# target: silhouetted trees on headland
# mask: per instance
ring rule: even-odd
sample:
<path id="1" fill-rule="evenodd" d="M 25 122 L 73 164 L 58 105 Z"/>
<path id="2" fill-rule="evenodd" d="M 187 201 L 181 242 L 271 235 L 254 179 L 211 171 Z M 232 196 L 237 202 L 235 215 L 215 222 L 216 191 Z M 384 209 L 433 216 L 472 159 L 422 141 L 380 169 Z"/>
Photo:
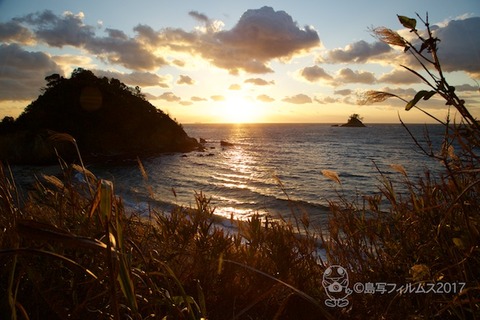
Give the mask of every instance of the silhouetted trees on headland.
<path id="1" fill-rule="evenodd" d="M 0 124 L 0 160 L 7 160 L 11 163 L 44 163 L 56 160 L 55 148 L 62 157 L 75 157 L 74 147 L 69 142 L 50 138 L 56 133 L 66 133 L 75 139 L 84 157 L 88 158 L 111 157 L 121 158 L 151 155 L 163 152 L 190 151 L 200 146 L 195 139 L 188 137 L 182 126 L 147 101 L 138 86 L 134 88 L 129 87 L 117 79 L 98 78 L 89 70 L 79 68 L 74 71 L 69 79 L 53 74 L 44 78 L 47 82 L 40 96 L 28 106 L 16 120 L 11 117 L 5 117 Z"/>

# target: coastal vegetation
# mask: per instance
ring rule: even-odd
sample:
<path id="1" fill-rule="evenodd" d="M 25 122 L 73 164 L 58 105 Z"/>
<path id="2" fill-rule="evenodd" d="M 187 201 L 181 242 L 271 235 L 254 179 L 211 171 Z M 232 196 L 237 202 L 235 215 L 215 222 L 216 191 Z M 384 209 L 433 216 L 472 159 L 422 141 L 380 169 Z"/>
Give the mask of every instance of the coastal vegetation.
<path id="1" fill-rule="evenodd" d="M 61 160 L 62 176 L 41 176 L 26 195 L 18 188 L 8 166 L 0 168 L 0 319 L 15 319 L 257 319 L 480 319 L 480 174 L 479 161 L 480 127 L 443 75 L 436 53 L 436 42 L 426 20 L 427 37 L 419 37 L 420 45 L 413 45 L 393 31 L 385 28 L 375 30 L 385 41 L 403 45 L 405 50 L 417 56 L 434 80 L 423 78 L 431 90 L 421 91 L 411 100 L 405 99 L 407 109 L 420 108 L 417 104 L 437 94 L 447 101 L 448 107 L 457 109 L 462 117 L 460 124 L 446 118 L 444 141 L 438 146 L 431 144 L 427 136 L 425 145 L 416 140 L 421 151 L 442 162 L 445 168 L 443 176 L 432 176 L 428 171 L 420 180 L 412 180 L 401 164 L 392 164 L 406 191 L 395 190 L 392 181 L 379 171 L 380 193 L 361 197 L 353 202 L 344 198 L 331 199 L 329 223 L 320 230 L 312 230 L 308 214 L 295 214 L 293 220 L 263 219 L 255 215 L 247 221 L 232 221 L 239 232 L 229 233 L 216 224 L 215 210 L 206 194 L 196 193 L 194 207 L 175 207 L 169 213 L 150 208 L 148 218 L 126 209 L 110 181 L 98 179 L 84 167 Z M 347 270 L 351 284 L 373 284 L 373 291 L 350 292 L 343 307 L 328 306 L 325 302 L 329 297 L 322 282 L 325 269 L 338 264 Z M 429 285 L 450 284 L 450 289 L 441 292 L 377 291 L 377 284 L 411 285 L 415 288 L 425 288 Z M 366 92 L 364 102 L 373 102 L 395 96 L 384 92 Z M 416 33 L 416 20 L 400 16 L 400 22 Z M 323 175 L 340 184 L 342 179 L 333 171 L 324 170 Z M 138 167 L 147 182 L 148 174 L 138 160 Z M 7 118 L 2 128 L 19 125 Z M 80 160 L 86 146 L 79 138 Z M 97 106 L 98 99 L 88 98 L 89 103 Z M 73 179 L 80 173 L 84 179 Z M 303 212 L 294 208 L 291 213 Z"/>
<path id="2" fill-rule="evenodd" d="M 343 127 L 365 127 L 365 126 L 362 121 L 363 119 L 359 114 L 355 113 L 351 115 L 350 116 L 346 124 L 340 125 Z"/>
<path id="3" fill-rule="evenodd" d="M 29 105 L 17 119 L 5 117 L 0 124 L 0 159 L 12 163 L 44 164 L 56 162 L 59 154 L 63 159 L 72 160 L 76 157 L 76 151 L 70 142 L 62 139 L 62 135 L 67 134 L 75 140 L 82 152 L 83 156 L 91 161 L 110 159 L 126 159 L 176 151 L 190 151 L 199 147 L 196 140 L 188 137 L 181 125 L 146 100 L 139 87 L 131 88 L 116 79 L 102 78 L 97 77 L 89 70 L 78 68 L 72 72 L 71 77 L 67 79 L 55 73 L 45 78 L 47 83 L 39 97 Z"/>

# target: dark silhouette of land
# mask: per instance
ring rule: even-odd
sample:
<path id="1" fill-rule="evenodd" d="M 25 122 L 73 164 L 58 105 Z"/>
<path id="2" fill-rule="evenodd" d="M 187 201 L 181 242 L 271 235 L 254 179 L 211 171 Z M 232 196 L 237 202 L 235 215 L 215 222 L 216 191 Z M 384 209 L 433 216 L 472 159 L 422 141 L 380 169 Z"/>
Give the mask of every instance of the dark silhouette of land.
<path id="1" fill-rule="evenodd" d="M 127 86 L 117 79 L 101 78 L 97 77 L 90 71 L 78 67 L 68 79 L 55 73 L 45 78 L 47 82 L 42 94 L 28 106 L 18 118 L 5 117 L 0 124 L 0 159 L 10 163 L 43 164 L 57 161 L 57 152 L 64 159 L 77 157 L 72 139 L 76 141 L 83 157 L 92 161 L 102 159 L 122 159 L 148 156 L 166 152 L 187 152 L 199 148 L 199 143 L 193 138 L 188 137 L 181 125 L 146 100 L 139 87 L 133 88 Z"/>
<path id="2" fill-rule="evenodd" d="M 340 126 L 343 127 L 367 127 L 363 124 L 362 119 L 363 121 L 362 117 L 359 116 L 359 114 L 354 114 L 350 115 L 348 122 Z"/>

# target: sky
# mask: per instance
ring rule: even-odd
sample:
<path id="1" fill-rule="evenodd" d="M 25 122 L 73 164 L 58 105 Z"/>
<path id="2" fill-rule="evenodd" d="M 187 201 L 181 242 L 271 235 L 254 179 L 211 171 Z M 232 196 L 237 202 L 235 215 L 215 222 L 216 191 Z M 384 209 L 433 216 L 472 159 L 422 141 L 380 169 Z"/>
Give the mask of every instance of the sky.
<path id="1" fill-rule="evenodd" d="M 79 67 L 90 70 L 100 77 L 117 78 L 131 87 L 139 86 L 149 101 L 182 123 L 270 122 L 285 123 L 343 123 L 351 113 L 359 113 L 366 123 L 399 123 L 398 118 L 410 123 L 433 122 L 425 114 L 415 109 L 404 111 L 405 103 L 397 99 L 370 105 L 359 104 L 361 95 L 368 90 L 388 91 L 409 100 L 420 90 L 429 88 L 401 65 L 407 66 L 421 73 L 420 65 L 403 48 L 387 45 L 373 36 L 372 29 L 386 26 L 410 40 L 412 36 L 398 21 L 397 14 L 417 18 L 419 31 L 424 29 L 416 14 L 425 19 L 427 11 L 432 30 L 439 39 L 439 55 L 447 79 L 475 117 L 480 117 L 480 2 L 476 0 L 444 0 L 360 1 L 356 0 L 326 1 L 301 0 L 253 1 L 143 0 L 131 1 L 109 0 L 96 1 L 52 0 L 0 0 L 0 117 L 9 116 L 17 117 L 29 103 L 37 98 L 45 84 L 44 77 L 56 73 L 68 78 L 73 70 Z M 421 101 L 419 107 L 441 119 L 445 119 L 449 109 L 435 96 L 428 101 Z"/>

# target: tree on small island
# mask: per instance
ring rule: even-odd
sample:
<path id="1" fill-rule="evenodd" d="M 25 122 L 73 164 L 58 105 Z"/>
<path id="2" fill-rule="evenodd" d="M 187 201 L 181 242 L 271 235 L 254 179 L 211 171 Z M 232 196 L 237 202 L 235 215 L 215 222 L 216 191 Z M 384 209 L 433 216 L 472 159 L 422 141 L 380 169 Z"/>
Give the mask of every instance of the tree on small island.
<path id="1" fill-rule="evenodd" d="M 165 113 L 148 102 L 138 86 L 134 88 L 129 87 L 117 79 L 104 77 L 100 78 L 90 71 L 82 68 L 76 68 L 69 79 L 54 73 L 45 78 L 47 85 L 41 89 L 42 94 L 26 108 L 18 118 L 6 117 L 0 123 L 0 159 L 12 163 L 40 164 L 56 162 L 58 152 L 61 157 L 74 159 L 76 155 L 75 149 L 66 141 L 59 141 L 60 134 L 66 134 L 75 140 L 84 156 L 92 160 L 108 158 L 123 159 L 133 159 L 165 152 L 180 152 L 191 151 L 199 147 L 198 142 L 186 134 L 181 125 Z"/>
<path id="2" fill-rule="evenodd" d="M 364 127 L 366 126 L 362 123 L 363 117 L 356 113 L 352 113 L 354 114 L 351 114 L 347 123 L 342 125 L 342 127 Z"/>

